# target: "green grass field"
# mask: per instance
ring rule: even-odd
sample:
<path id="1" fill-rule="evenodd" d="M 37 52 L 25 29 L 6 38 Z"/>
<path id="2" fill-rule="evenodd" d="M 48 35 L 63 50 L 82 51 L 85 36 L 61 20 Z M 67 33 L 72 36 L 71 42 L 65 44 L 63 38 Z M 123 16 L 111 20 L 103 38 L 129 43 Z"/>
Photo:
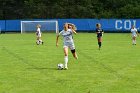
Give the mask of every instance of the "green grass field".
<path id="1" fill-rule="evenodd" d="M 99 52 L 95 33 L 80 33 L 75 36 L 74 37 L 76 49 L 79 59 L 75 60 L 72 56 L 69 50 L 69 70 L 57 70 L 57 63 L 63 63 L 64 56 L 63 51 L 62 42 L 62 38 L 59 39 L 59 45 L 58 49 L 55 45 L 55 41 L 56 35 L 52 33 L 44 33 L 43 35 L 44 45 L 39 45 L 39 46 L 35 44 L 35 33 L 31 34 L 1 34 L 0 37 L 0 93 L 140 93 L 140 37 L 137 38 L 137 45 L 133 46 L 131 43 L 131 34 L 111 34 L 105 33 L 103 39 L 103 47 Z"/>

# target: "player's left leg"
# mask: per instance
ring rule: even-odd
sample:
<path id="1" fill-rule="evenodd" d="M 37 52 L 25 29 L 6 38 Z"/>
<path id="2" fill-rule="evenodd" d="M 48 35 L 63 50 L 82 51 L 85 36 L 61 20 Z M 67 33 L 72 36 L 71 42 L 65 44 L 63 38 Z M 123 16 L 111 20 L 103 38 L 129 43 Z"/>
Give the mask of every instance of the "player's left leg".
<path id="1" fill-rule="evenodd" d="M 72 51 L 71 49 L 72 54 L 75 59 L 79 59 L 78 58 L 77 54 L 74 48 Z"/>
<path id="2" fill-rule="evenodd" d="M 40 42 L 39 41 L 39 37 L 37 36 L 36 43 L 38 46 Z"/>
<path id="3" fill-rule="evenodd" d="M 78 59 L 77 53 L 76 52 L 74 43 L 71 43 L 69 46 L 70 49 L 72 54 L 75 59 Z"/>
<path id="4" fill-rule="evenodd" d="M 134 36 L 134 45 L 136 45 L 136 36 Z"/>
<path id="5" fill-rule="evenodd" d="M 39 38 L 39 42 L 43 45 L 44 42 L 42 40 L 40 36 Z"/>
<path id="6" fill-rule="evenodd" d="M 44 45 L 42 44 L 44 43 L 41 38 L 41 34 L 42 33 L 38 34 L 40 44 Z"/>
<path id="7" fill-rule="evenodd" d="M 132 39 L 132 44 L 135 45 L 136 45 L 136 36 L 133 36 Z"/>
<path id="8" fill-rule="evenodd" d="M 99 49 L 99 51 L 102 45 L 102 37 L 98 37 L 98 41 Z"/>

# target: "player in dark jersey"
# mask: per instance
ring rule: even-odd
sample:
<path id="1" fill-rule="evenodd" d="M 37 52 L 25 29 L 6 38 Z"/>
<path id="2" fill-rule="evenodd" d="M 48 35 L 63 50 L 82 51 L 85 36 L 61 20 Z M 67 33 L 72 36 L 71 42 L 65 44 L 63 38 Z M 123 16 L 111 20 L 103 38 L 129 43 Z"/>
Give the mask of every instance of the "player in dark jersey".
<path id="1" fill-rule="evenodd" d="M 102 28 L 101 30 L 101 24 L 97 23 L 99 24 L 96 24 L 96 28 L 97 38 L 99 47 L 99 51 L 101 49 L 102 41 L 102 37 L 104 32 Z"/>

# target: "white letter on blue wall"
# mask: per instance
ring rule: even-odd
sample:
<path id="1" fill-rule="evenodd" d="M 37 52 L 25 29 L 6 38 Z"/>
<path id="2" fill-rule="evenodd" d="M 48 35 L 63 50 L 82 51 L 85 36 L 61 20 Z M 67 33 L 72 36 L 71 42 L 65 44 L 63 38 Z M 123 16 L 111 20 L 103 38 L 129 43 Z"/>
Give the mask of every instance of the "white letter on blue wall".
<path id="1" fill-rule="evenodd" d="M 136 20 L 133 20 L 133 25 L 136 26 Z"/>
<path id="2" fill-rule="evenodd" d="M 115 29 L 120 30 L 122 29 L 122 20 L 116 20 L 115 25 Z"/>

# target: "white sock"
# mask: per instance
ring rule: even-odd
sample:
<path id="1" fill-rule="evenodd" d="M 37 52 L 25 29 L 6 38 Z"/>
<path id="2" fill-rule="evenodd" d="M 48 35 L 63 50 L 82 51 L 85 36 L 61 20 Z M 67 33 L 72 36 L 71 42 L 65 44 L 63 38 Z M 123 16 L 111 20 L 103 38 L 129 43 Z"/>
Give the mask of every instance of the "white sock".
<path id="1" fill-rule="evenodd" d="M 132 43 L 135 44 L 135 40 L 132 40 Z"/>
<path id="2" fill-rule="evenodd" d="M 136 40 L 134 40 L 134 44 L 136 44 Z"/>
<path id="3" fill-rule="evenodd" d="M 68 60 L 68 56 L 65 56 L 64 58 L 65 66 L 64 64 L 65 68 L 67 68 Z"/>

